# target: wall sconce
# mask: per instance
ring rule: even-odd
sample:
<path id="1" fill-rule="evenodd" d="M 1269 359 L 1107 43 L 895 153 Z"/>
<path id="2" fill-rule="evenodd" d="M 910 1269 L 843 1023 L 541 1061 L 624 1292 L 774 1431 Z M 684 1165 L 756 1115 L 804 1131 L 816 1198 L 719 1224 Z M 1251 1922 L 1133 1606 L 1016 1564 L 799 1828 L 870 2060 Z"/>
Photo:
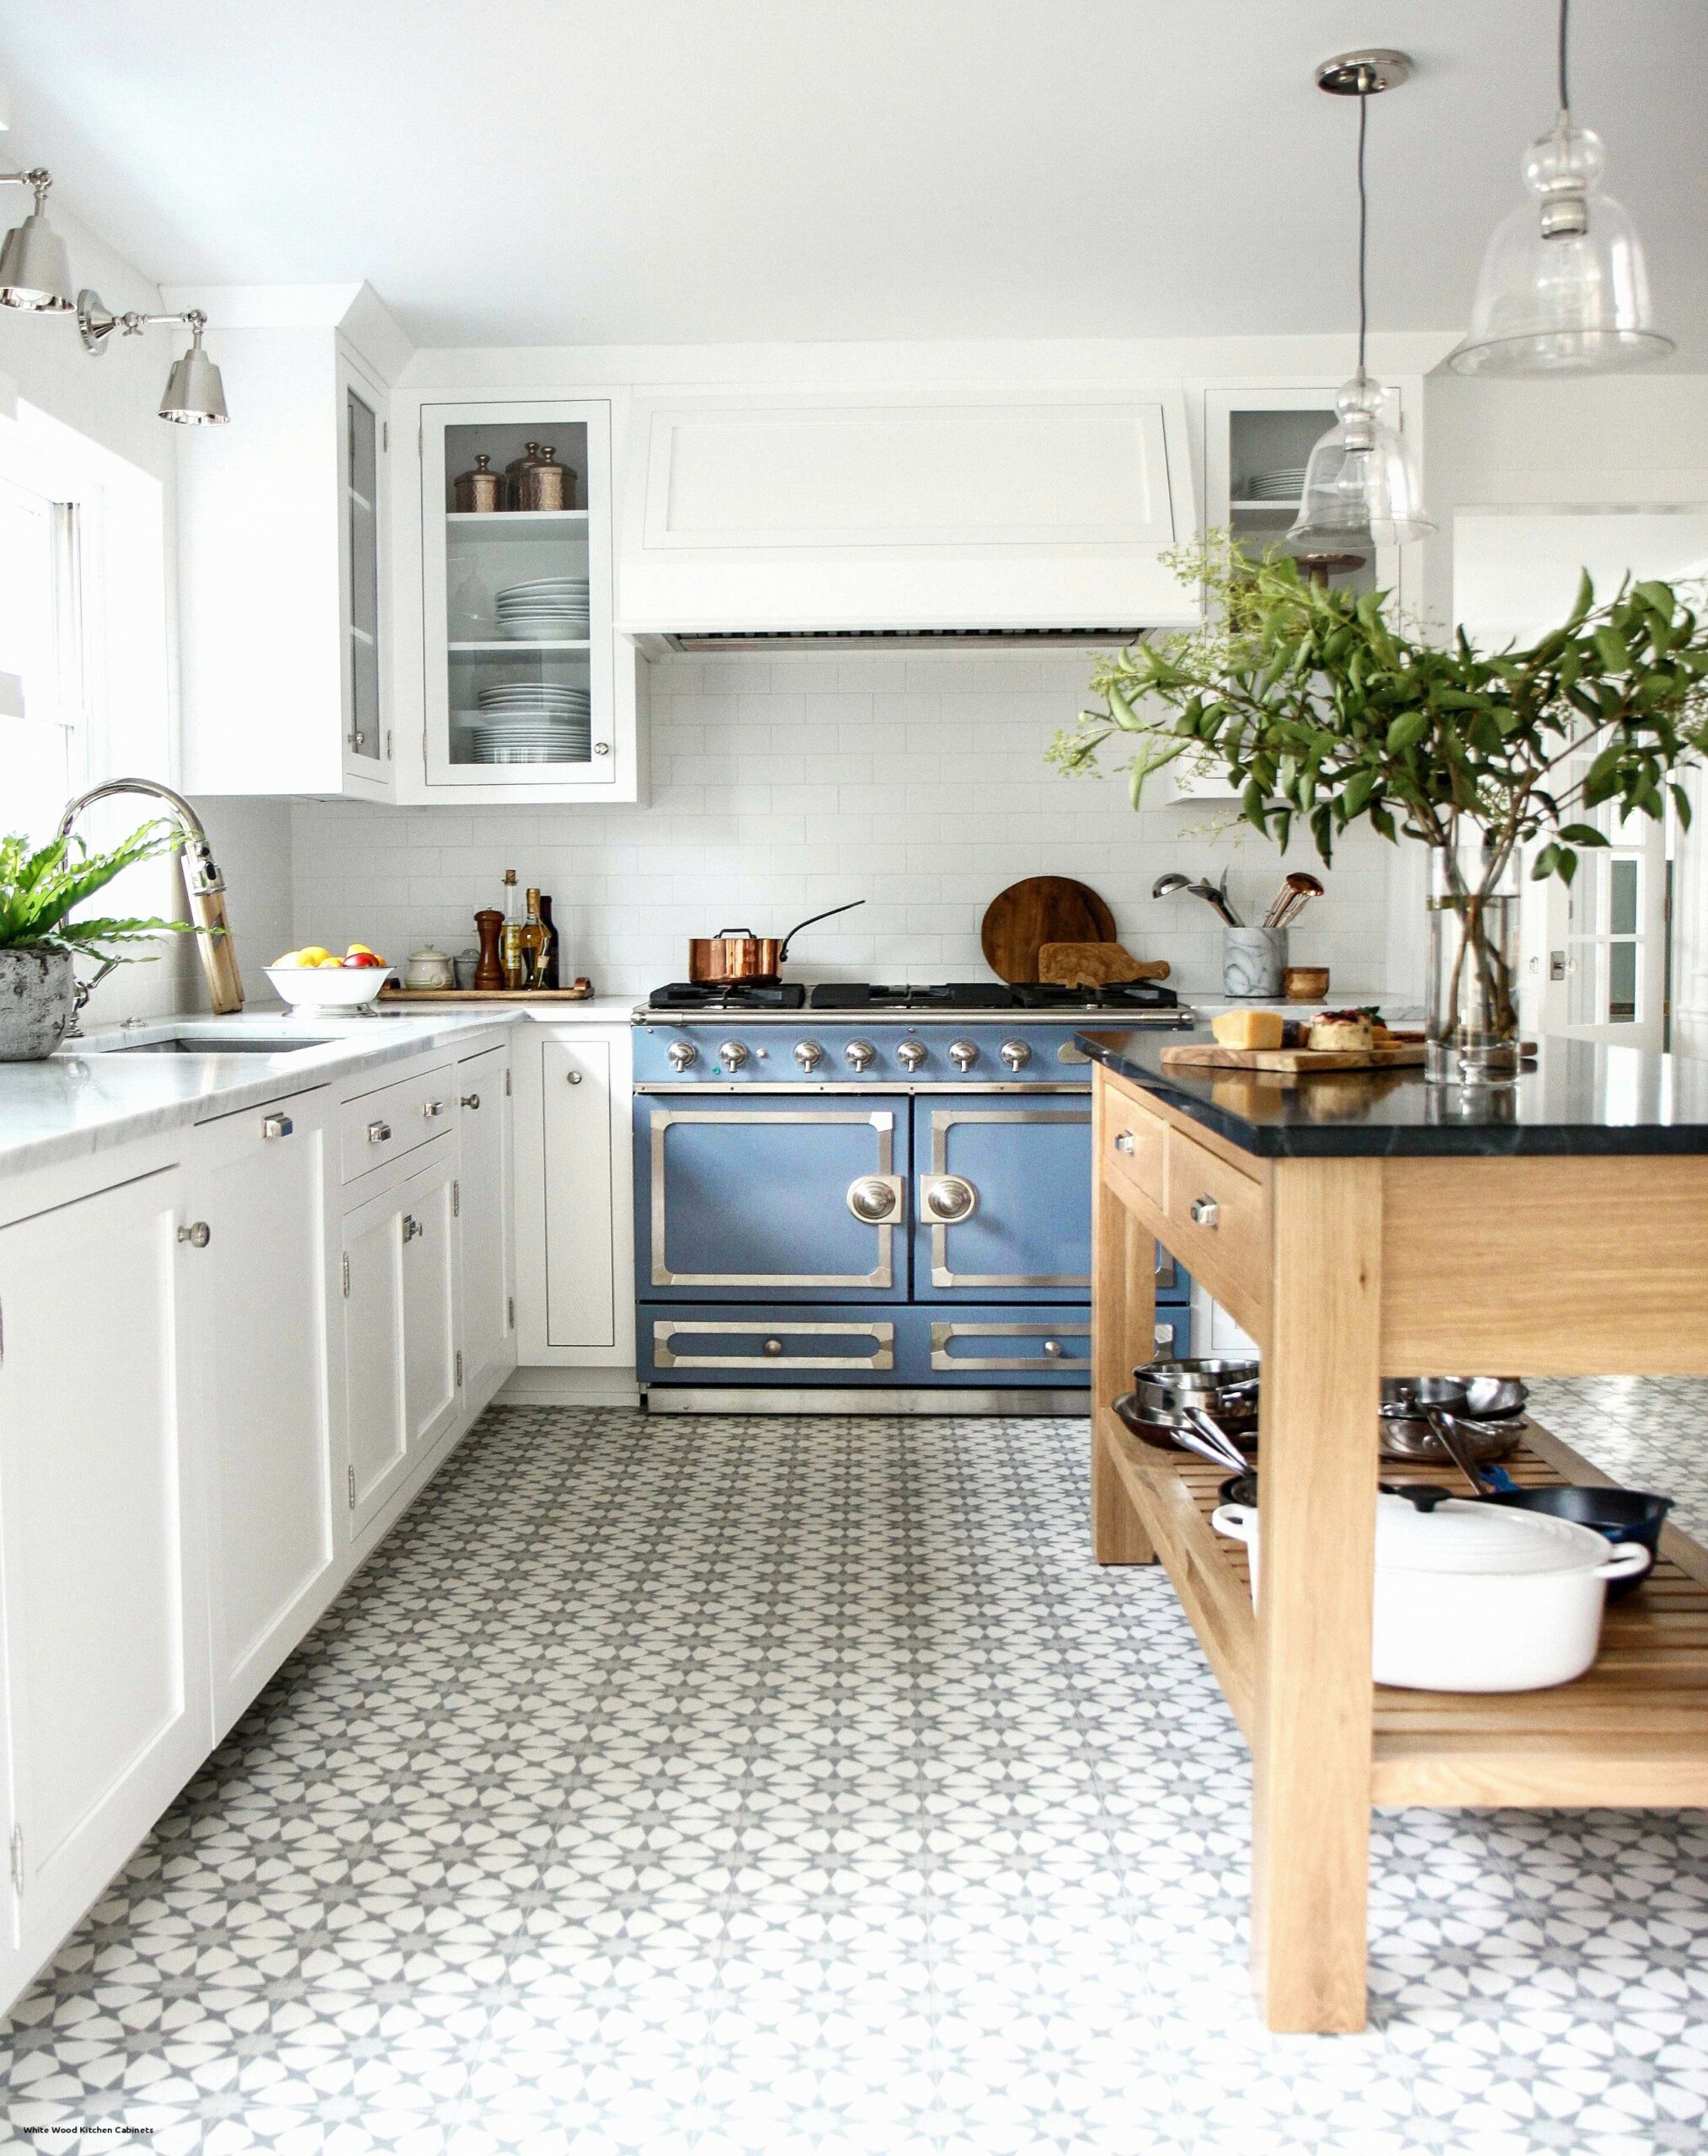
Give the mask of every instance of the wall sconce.
<path id="1" fill-rule="evenodd" d="M 79 291 L 75 307 L 83 348 L 93 355 L 101 355 L 115 329 L 128 336 L 140 334 L 151 325 L 189 328 L 192 339 L 189 350 L 173 361 L 163 393 L 158 415 L 164 420 L 183 424 L 225 424 L 229 419 L 219 367 L 205 354 L 201 342 L 207 319 L 201 311 L 146 315 L 132 311 L 117 316 L 107 308 L 97 293 L 88 287 Z"/>
<path id="2" fill-rule="evenodd" d="M 52 179 L 47 170 L 39 168 L 22 172 L 0 173 L 0 184 L 20 184 L 34 189 L 35 208 L 19 226 L 9 232 L 0 247 L 0 304 L 19 310 L 63 313 L 73 307 L 69 262 L 64 243 L 46 222 L 44 203 Z"/>

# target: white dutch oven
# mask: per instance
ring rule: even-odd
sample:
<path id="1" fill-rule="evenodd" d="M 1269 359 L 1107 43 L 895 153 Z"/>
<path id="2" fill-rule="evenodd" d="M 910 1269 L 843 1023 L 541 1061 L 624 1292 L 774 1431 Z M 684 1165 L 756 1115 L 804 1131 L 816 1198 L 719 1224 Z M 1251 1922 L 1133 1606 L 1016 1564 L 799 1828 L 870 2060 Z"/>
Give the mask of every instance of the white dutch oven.
<path id="1" fill-rule="evenodd" d="M 1450 1499 L 1423 1510 L 1401 1496 L 1384 1494 L 1377 1498 L 1373 1646 L 1373 1673 L 1378 1684 L 1442 1691 L 1502 1692 L 1545 1688 L 1570 1682 L 1588 1668 L 1597 1654 L 1607 1583 L 1647 1569 L 1650 1554 L 1640 1545 L 1615 1546 L 1596 1531 L 1557 1518 Z M 1254 1508 L 1224 1504 L 1212 1516 L 1215 1529 L 1248 1545 L 1254 1600 L 1258 1578 L 1259 1515 Z"/>

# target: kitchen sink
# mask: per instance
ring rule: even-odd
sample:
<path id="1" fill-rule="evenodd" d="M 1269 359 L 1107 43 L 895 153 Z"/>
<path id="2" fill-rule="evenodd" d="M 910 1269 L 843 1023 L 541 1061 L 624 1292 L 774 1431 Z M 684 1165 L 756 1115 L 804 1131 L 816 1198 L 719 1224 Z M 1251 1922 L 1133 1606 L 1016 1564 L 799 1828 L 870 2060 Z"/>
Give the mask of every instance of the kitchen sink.
<path id="1" fill-rule="evenodd" d="M 222 1039 L 177 1035 L 158 1039 L 127 1043 L 105 1052 L 112 1054 L 145 1054 L 198 1056 L 241 1054 L 275 1055 L 287 1054 L 328 1044 L 337 1037 L 274 1038 L 234 1035 Z"/>

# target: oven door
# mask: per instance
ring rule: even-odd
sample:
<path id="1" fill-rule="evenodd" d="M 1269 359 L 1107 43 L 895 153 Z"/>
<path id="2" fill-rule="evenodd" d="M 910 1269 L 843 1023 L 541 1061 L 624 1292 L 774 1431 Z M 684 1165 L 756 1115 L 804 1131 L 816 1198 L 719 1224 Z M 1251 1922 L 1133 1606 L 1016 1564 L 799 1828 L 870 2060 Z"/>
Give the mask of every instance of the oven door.
<path id="1" fill-rule="evenodd" d="M 641 1300 L 905 1300 L 909 1284 L 905 1220 L 910 1162 L 907 1103 L 904 1098 L 836 1094 L 647 1095 L 635 1097 L 637 1289 Z"/>
<path id="2" fill-rule="evenodd" d="M 914 1099 L 914 1251 L 915 1300 L 1083 1301 L 1089 1293 L 1091 1259 L 1091 1106 L 1088 1096 L 951 1095 L 921 1095 Z"/>

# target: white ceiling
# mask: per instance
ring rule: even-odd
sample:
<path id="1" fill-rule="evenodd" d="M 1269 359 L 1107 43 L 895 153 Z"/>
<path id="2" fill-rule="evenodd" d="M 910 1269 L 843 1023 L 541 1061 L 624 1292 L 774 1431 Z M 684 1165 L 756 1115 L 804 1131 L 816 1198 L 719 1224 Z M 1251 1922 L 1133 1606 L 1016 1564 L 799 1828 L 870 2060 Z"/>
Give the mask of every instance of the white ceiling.
<path id="1" fill-rule="evenodd" d="M 1239 334 L 1351 327 L 1354 108 L 1315 91 L 1312 64 L 1360 42 L 1401 45 L 1418 63 L 1412 85 L 1371 109 L 1376 326 L 1438 329 L 1463 321 L 1486 231 L 1518 198 L 1521 147 L 1552 119 L 1552 0 L 0 0 L 0 72 L 12 85 L 16 145 L 53 166 L 66 200 L 144 270 L 171 283 L 371 281 L 420 344 Z M 1660 312 L 1690 360 L 1707 366 L 1708 6 L 1704 0 L 1577 0 L 1573 104 L 1609 142 L 1612 185 L 1646 234 Z"/>

